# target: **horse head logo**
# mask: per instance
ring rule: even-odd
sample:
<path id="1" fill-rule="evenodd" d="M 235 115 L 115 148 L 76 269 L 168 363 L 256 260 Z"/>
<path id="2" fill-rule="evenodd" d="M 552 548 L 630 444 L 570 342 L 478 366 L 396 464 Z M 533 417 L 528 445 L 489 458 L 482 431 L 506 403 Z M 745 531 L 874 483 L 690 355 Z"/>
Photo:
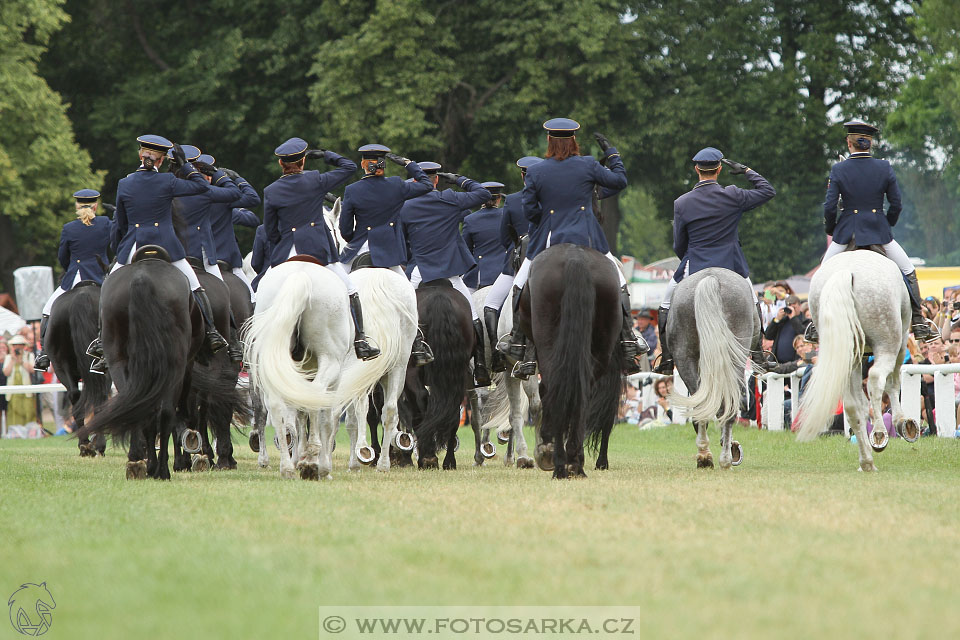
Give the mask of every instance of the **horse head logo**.
<path id="1" fill-rule="evenodd" d="M 52 610 L 57 606 L 53 597 L 44 582 L 40 584 L 26 583 L 10 596 L 8 603 L 10 620 L 12 625 L 19 633 L 29 636 L 39 636 L 45 634 L 49 629 L 52 622 Z"/>

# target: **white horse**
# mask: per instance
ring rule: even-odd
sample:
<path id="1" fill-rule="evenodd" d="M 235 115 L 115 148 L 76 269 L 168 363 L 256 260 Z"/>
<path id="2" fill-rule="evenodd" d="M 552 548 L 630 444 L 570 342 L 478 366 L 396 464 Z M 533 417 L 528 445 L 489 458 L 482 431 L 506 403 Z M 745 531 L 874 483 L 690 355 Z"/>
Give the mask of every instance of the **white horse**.
<path id="1" fill-rule="evenodd" d="M 483 423 L 480 429 L 496 429 L 498 441 L 507 445 L 503 463 L 508 467 L 515 464 L 519 468 L 534 468 L 534 460 L 528 454 L 528 448 L 523 431 L 528 412 L 532 412 L 536 436 L 536 443 L 540 445 L 540 407 L 539 384 L 536 377 L 523 380 L 511 376 L 509 369 L 514 363 L 508 357 L 508 372 L 494 373 L 492 377 L 495 387 L 483 400 Z M 511 332 L 513 324 L 512 305 L 509 298 L 502 308 L 498 324 L 498 335 L 502 336 Z M 540 462 L 548 466 L 552 465 L 552 459 L 548 456 Z"/>
<path id="2" fill-rule="evenodd" d="M 346 362 L 355 358 L 352 349 L 352 328 L 346 290 L 341 280 L 325 267 L 307 262 L 294 261 L 281 264 L 271 269 L 260 281 L 256 311 L 244 326 L 245 360 L 248 364 L 251 383 L 264 401 L 280 442 L 280 471 L 282 477 L 293 478 L 294 465 L 285 443 L 288 431 L 295 432 L 296 427 L 291 410 L 304 412 L 309 416 L 311 428 L 308 441 L 299 437 L 301 455 L 297 465 L 302 479 L 328 478 L 332 467 L 331 455 L 341 406 L 339 391 L 341 374 Z M 302 358 L 294 359 L 294 351 L 302 351 Z"/>
<path id="3" fill-rule="evenodd" d="M 819 333 L 819 357 L 800 403 L 798 441 L 810 441 L 829 426 L 841 397 L 851 431 L 856 434 L 859 452 L 860 471 L 876 471 L 871 450 L 881 451 L 888 445 L 888 435 L 882 417 L 881 399 L 884 392 L 888 394 L 895 428 L 908 441 L 916 441 L 920 427 L 911 419 L 905 419 L 899 400 L 901 365 L 905 355 L 911 315 L 909 297 L 899 270 L 894 262 L 872 251 L 859 250 L 840 254 L 824 262 L 812 280 L 809 299 L 811 314 Z M 862 389 L 861 359 L 871 351 L 875 359 L 868 376 L 869 407 L 873 415 L 873 430 L 868 439 L 865 425 L 868 403 Z"/>

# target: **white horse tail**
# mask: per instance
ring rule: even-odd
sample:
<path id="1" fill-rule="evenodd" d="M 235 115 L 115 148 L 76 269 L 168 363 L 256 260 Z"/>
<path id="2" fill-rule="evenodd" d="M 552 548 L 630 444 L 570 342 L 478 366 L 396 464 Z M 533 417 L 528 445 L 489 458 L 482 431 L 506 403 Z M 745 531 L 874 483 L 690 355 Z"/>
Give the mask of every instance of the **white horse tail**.
<path id="1" fill-rule="evenodd" d="M 743 393 L 743 374 L 748 352 L 728 326 L 725 317 L 718 278 L 708 275 L 698 283 L 694 295 L 695 316 L 699 340 L 699 385 L 697 391 L 689 398 L 677 396 L 671 398 L 675 404 L 685 408 L 693 421 L 707 422 L 715 419 L 721 422 L 727 422 L 735 419 L 739 411 L 741 397 Z"/>
<path id="2" fill-rule="evenodd" d="M 494 389 L 485 397 L 482 406 L 482 416 L 484 421 L 480 429 L 496 429 L 498 432 L 510 426 L 509 419 L 511 406 L 508 391 L 508 383 L 505 378 L 506 374 L 501 372 L 492 374 L 492 380 L 495 385 Z M 521 392 L 518 396 L 522 406 L 518 409 L 522 415 L 527 416 L 528 404 L 526 394 Z"/>
<path id="3" fill-rule="evenodd" d="M 864 333 L 856 312 L 853 288 L 853 274 L 848 270 L 840 270 L 833 274 L 823 286 L 820 293 L 816 323 L 819 336 L 819 356 L 801 400 L 798 414 L 799 428 L 797 439 L 801 441 L 809 441 L 830 426 L 838 404 L 850 380 L 852 371 L 860 362 L 864 346 Z"/>
<path id="4" fill-rule="evenodd" d="M 405 365 L 410 357 L 411 347 L 418 322 L 416 295 L 411 285 L 400 275 L 386 269 L 373 268 L 354 272 L 353 276 L 358 289 L 364 313 L 364 330 L 366 335 L 381 351 L 380 356 L 370 361 L 361 361 L 351 357 L 346 360 L 337 392 L 340 404 L 346 405 L 356 400 L 362 400 L 361 416 L 366 415 L 367 396 L 373 392 L 380 379 L 399 364 Z M 409 334 L 403 328 L 410 328 Z"/>
<path id="5" fill-rule="evenodd" d="M 309 273 L 301 271 L 288 275 L 270 306 L 256 313 L 246 322 L 244 330 L 245 345 L 245 359 L 248 364 L 251 382 L 265 397 L 281 398 L 286 405 L 296 408 L 315 411 L 333 406 L 336 399 L 335 393 L 321 386 L 312 384 L 302 366 L 291 355 L 291 338 L 297 330 L 301 317 L 310 305 L 313 292 L 313 281 Z"/>

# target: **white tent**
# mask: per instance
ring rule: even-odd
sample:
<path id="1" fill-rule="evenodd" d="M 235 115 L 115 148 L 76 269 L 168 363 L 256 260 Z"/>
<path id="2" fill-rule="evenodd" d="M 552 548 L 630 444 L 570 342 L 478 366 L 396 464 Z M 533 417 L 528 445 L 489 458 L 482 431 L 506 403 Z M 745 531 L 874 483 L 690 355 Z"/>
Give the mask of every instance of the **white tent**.
<path id="1" fill-rule="evenodd" d="M 0 307 L 0 335 L 17 333 L 26 323 L 20 316 L 5 308 Z"/>

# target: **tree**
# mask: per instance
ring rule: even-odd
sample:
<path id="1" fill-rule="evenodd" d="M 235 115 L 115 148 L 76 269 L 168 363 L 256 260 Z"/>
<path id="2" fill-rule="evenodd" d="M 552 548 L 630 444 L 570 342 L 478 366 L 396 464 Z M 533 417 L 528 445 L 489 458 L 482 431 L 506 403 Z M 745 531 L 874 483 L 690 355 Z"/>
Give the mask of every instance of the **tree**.
<path id="1" fill-rule="evenodd" d="M 90 156 L 76 144 L 66 110 L 60 98 L 37 73 L 37 61 L 51 37 L 67 19 L 57 0 L 7 0 L 0 5 L 0 158 L 0 283 L 6 291 L 13 288 L 12 270 L 23 265 L 55 262 L 58 235 L 62 224 L 74 217 L 70 206 L 72 193 L 81 188 L 99 188 L 103 176 L 90 172 Z"/>

